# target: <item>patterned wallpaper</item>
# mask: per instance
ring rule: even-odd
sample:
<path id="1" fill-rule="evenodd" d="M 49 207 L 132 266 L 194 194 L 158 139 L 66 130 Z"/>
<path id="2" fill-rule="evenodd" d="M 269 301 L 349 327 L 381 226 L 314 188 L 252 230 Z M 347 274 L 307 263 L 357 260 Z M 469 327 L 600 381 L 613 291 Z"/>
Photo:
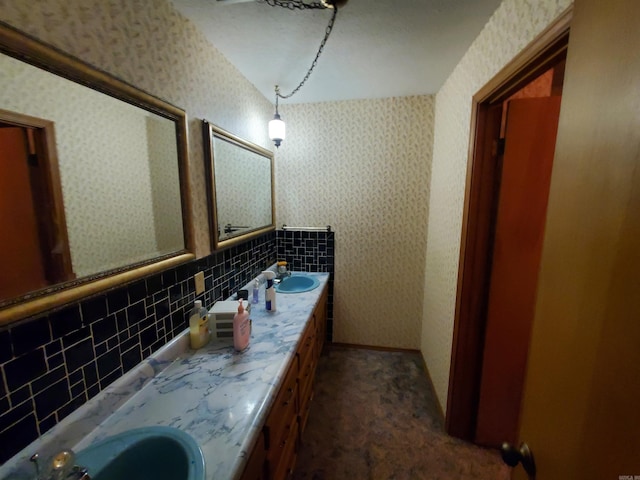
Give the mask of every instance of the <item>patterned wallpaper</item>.
<path id="1" fill-rule="evenodd" d="M 148 114 L 140 109 L 69 81 L 9 57 L 0 55 L 0 104 L 2 108 L 53 121 L 55 130 L 59 166 L 74 272 L 80 277 L 157 255 L 153 223 L 146 123 Z M 113 238 L 113 231 L 127 232 L 117 238 Z M 172 168 L 177 174 L 177 164 Z M 182 241 L 176 250 L 182 248 Z"/>
<path id="2" fill-rule="evenodd" d="M 571 0 L 504 0 L 447 80 L 436 96 L 432 178 L 429 205 L 428 247 L 426 257 L 425 283 L 421 349 L 431 375 L 441 405 L 446 409 L 456 295 L 461 228 L 469 144 L 471 103 L 472 96 L 569 5 Z"/>
<path id="3" fill-rule="evenodd" d="M 431 96 L 289 105 L 281 105 L 280 112 L 287 125 L 287 137 L 276 154 L 277 225 L 304 226 L 332 226 L 335 232 L 335 283 L 333 340 L 337 342 L 418 349 L 420 342 L 427 226 L 434 102 Z"/>
<path id="4" fill-rule="evenodd" d="M 0 0 L 0 19 L 22 30 L 185 110 L 189 118 L 189 151 L 192 203 L 194 217 L 196 250 L 199 257 L 210 252 L 209 243 L 201 121 L 204 118 L 232 133 L 271 150 L 266 127 L 273 114 L 273 107 L 206 39 L 196 27 L 177 12 L 168 0 L 36 0 L 29 2 L 21 0 Z"/>

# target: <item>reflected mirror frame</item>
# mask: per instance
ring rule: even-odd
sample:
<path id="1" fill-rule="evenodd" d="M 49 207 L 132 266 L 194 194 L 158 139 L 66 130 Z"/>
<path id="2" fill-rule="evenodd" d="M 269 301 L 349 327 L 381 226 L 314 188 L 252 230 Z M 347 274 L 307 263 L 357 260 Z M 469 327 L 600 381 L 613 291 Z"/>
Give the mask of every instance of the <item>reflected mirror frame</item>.
<path id="1" fill-rule="evenodd" d="M 194 247 L 194 239 L 188 165 L 187 124 L 186 112 L 58 49 L 26 34 L 5 23 L 0 20 L 0 52 L 67 79 L 175 122 L 181 197 L 184 249 L 171 254 L 89 276 L 70 282 L 46 288 L 43 293 L 39 292 L 30 293 L 20 297 L 18 301 L 0 309 L 0 326 L 79 300 L 83 298 L 180 264 L 195 258 Z"/>
<path id="2" fill-rule="evenodd" d="M 212 124 L 206 120 L 203 120 L 203 141 L 205 148 L 205 162 L 207 197 L 209 216 L 209 227 L 212 251 L 218 251 L 246 241 L 271 231 L 275 231 L 275 195 L 274 154 L 269 150 L 243 139 Z M 230 238 L 221 240 L 219 234 L 215 184 L 214 141 L 216 137 L 242 148 L 267 158 L 270 162 L 271 188 L 271 223 Z"/>

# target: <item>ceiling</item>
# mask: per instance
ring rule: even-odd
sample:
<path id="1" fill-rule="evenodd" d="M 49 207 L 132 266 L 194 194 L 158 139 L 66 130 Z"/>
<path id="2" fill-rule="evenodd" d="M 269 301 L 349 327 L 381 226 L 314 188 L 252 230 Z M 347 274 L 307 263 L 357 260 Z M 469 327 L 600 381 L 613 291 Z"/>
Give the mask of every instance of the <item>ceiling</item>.
<path id="1" fill-rule="evenodd" d="M 311 77 L 297 94 L 283 103 L 300 103 L 427 94 L 436 93 L 500 3 L 500 0 L 350 0 L 338 13 L 333 31 Z M 178 10 L 193 21 L 215 47 L 252 83 L 271 101 L 275 100 L 274 85 L 278 84 L 283 94 L 289 94 L 304 77 L 317 51 L 332 13 L 331 10 L 291 10 L 256 1 L 230 3 L 213 0 L 171 0 Z"/>

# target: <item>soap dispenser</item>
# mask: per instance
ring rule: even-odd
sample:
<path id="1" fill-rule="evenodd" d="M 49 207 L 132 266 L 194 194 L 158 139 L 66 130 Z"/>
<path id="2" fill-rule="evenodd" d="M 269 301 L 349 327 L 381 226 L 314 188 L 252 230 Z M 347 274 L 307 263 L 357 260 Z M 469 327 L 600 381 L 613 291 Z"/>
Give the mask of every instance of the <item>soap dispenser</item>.
<path id="1" fill-rule="evenodd" d="M 197 349 L 202 347 L 208 343 L 210 338 L 210 331 L 208 327 L 208 311 L 202 306 L 202 302 L 200 300 L 196 300 L 189 316 L 190 342 L 191 349 Z"/>
<path id="2" fill-rule="evenodd" d="M 253 285 L 252 298 L 252 303 L 255 304 L 259 303 L 259 292 L 260 282 L 258 278 L 256 278 Z"/>
<path id="3" fill-rule="evenodd" d="M 236 351 L 240 352 L 246 349 L 249 344 L 251 328 L 250 327 L 249 312 L 244 309 L 243 300 L 240 298 L 238 309 L 233 319 L 233 337 L 234 347 Z"/>
<path id="4" fill-rule="evenodd" d="M 266 270 L 262 272 L 262 273 L 266 279 L 265 298 L 265 307 L 267 311 L 276 311 L 276 293 L 273 281 L 276 275 L 273 271 Z"/>

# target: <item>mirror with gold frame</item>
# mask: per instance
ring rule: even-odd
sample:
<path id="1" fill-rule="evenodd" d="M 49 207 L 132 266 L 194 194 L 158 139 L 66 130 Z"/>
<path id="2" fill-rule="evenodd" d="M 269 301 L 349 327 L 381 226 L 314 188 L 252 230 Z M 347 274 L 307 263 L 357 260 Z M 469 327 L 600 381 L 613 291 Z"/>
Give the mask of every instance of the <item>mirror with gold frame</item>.
<path id="1" fill-rule="evenodd" d="M 0 22 L 0 164 L 2 171 L 0 204 L 0 325 L 42 312 L 194 258 L 189 205 L 186 112 L 20 32 Z"/>
<path id="2" fill-rule="evenodd" d="M 203 125 L 210 232 L 212 250 L 219 250 L 236 244 L 275 229 L 274 183 L 274 156 L 272 152 L 248 141 L 244 140 L 204 120 Z"/>

